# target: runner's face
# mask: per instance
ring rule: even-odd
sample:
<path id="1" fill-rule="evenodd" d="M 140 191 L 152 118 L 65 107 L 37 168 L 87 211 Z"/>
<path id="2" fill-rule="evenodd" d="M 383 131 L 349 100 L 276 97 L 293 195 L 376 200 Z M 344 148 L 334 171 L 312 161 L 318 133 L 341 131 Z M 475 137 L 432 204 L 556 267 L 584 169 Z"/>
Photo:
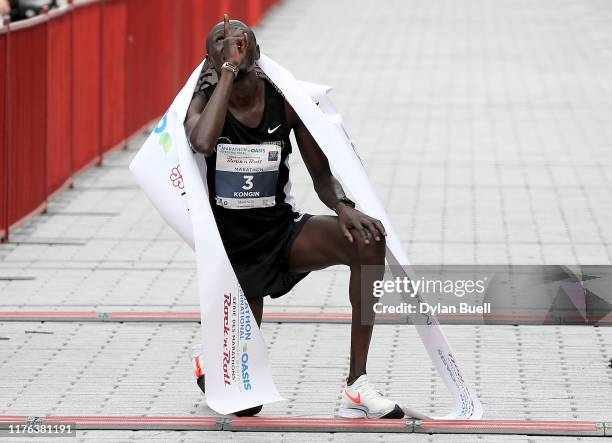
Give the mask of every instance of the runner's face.
<path id="1" fill-rule="evenodd" d="M 224 23 L 222 21 L 213 27 L 207 38 L 207 47 L 208 55 L 212 61 L 218 74 L 222 65 L 226 61 L 223 52 L 224 28 Z M 247 37 L 249 40 L 249 45 L 247 49 L 247 54 L 244 61 L 239 66 L 239 75 L 250 71 L 254 69 L 256 60 L 259 59 L 260 52 L 259 47 L 256 43 L 253 31 L 243 23 L 237 20 L 229 20 L 233 30 L 238 29 L 247 33 Z"/>

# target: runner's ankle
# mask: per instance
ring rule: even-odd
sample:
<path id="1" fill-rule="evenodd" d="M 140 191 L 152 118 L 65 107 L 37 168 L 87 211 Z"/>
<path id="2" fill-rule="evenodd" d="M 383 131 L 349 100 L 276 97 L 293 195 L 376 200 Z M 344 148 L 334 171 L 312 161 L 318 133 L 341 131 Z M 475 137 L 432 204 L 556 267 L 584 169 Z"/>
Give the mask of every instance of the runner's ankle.
<path id="1" fill-rule="evenodd" d="M 352 385 L 357 379 L 363 375 L 367 375 L 366 374 L 365 370 L 364 372 L 353 375 L 351 373 L 347 378 L 346 382 L 348 386 Z"/>

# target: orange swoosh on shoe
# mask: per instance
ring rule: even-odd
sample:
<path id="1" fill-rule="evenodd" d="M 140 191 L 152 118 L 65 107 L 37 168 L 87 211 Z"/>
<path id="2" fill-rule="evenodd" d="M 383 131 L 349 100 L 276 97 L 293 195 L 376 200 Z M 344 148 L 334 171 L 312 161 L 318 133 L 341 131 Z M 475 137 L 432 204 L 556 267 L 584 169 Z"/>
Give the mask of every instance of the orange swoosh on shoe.
<path id="1" fill-rule="evenodd" d="M 357 404 L 360 404 L 361 402 L 360 393 L 358 393 L 356 397 L 351 396 L 348 392 L 349 391 L 345 390 L 345 393 L 348 398 L 352 401 Z"/>

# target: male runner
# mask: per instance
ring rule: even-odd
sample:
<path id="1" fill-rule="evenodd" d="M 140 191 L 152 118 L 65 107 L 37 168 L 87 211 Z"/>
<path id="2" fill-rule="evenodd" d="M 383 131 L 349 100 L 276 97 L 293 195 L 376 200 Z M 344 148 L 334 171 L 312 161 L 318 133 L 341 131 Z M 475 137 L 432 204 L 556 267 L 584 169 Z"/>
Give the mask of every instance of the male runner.
<path id="1" fill-rule="evenodd" d="M 242 22 L 228 19 L 226 14 L 224 20 L 213 27 L 206 40 L 207 59 L 186 116 L 185 129 L 193 150 L 206 155 L 208 187 L 211 205 L 223 243 L 257 323 L 261 324 L 264 296 L 278 297 L 286 293 L 309 272 L 340 264 L 350 267 L 349 295 L 352 309 L 350 368 L 338 415 L 344 417 L 401 418 L 405 415 L 397 403 L 382 396 L 369 382 L 366 373 L 366 365 L 372 330 L 371 322 L 362 322 L 362 265 L 385 265 L 385 230 L 380 222 L 355 209 L 355 204 L 347 198 L 340 183 L 333 177 L 326 157 L 298 116 L 279 91 L 256 65 L 260 52 L 253 31 Z M 322 202 L 335 212 L 337 216 L 313 216 L 296 212 L 290 194 L 288 157 L 292 150 L 289 135 L 293 129 L 300 152 L 313 181 L 314 188 Z M 253 415 L 261 411 L 260 407 L 242 411 L 238 415 Z M 244 168 L 241 161 L 262 166 Z M 372 312 L 371 306 L 365 306 L 363 312 Z M 383 275 L 371 275 L 372 279 L 380 279 Z"/>

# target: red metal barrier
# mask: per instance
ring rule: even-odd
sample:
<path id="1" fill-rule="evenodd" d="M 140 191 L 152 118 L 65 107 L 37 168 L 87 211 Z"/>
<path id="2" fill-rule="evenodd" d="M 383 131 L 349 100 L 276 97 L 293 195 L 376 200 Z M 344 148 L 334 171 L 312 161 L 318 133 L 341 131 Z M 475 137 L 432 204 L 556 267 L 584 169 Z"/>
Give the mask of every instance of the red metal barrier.
<path id="1" fill-rule="evenodd" d="M 229 13 L 231 18 L 234 19 L 240 20 L 245 23 L 249 25 L 249 21 L 247 0 L 230 0 L 229 5 Z"/>
<path id="2" fill-rule="evenodd" d="M 251 0 L 247 2 L 247 23 L 249 26 L 253 26 L 259 22 L 261 18 L 262 12 L 262 0 Z"/>
<path id="3" fill-rule="evenodd" d="M 205 44 L 208 33 L 215 24 L 222 20 L 223 14 L 225 10 L 222 1 L 204 0 L 193 0 L 193 7 L 195 12 L 193 18 L 192 24 L 193 28 L 193 49 L 191 63 L 191 67 L 184 74 L 185 79 L 189 75 L 198 64 L 202 61 L 206 54 Z M 226 8 L 230 7 L 228 2 Z"/>
<path id="4" fill-rule="evenodd" d="M 66 11 L 59 11 L 49 14 L 47 48 L 48 66 L 47 79 L 48 89 L 47 112 L 47 138 L 46 191 L 48 195 L 63 187 L 71 177 L 73 172 L 72 149 L 72 105 L 71 101 L 72 73 L 71 69 L 72 63 L 71 39 L 72 35 L 72 16 Z"/>
<path id="5" fill-rule="evenodd" d="M 224 12 L 253 26 L 275 0 L 75 0 L 69 7 L 11 25 L 0 29 L 0 175 L 0 238 L 6 239 L 11 228 L 29 215 L 46 207 L 46 199 L 72 180 L 74 174 L 96 161 L 101 161 L 103 152 L 125 144 L 129 138 L 159 118 L 193 69 L 205 55 L 205 38 L 211 27 L 220 20 Z"/>
<path id="6" fill-rule="evenodd" d="M 127 4 L 127 13 L 128 29 L 127 42 L 126 81 L 127 94 L 126 107 L 126 128 L 129 135 L 141 130 L 151 119 L 154 113 L 151 100 L 156 91 L 151 91 L 152 79 L 155 75 L 150 69 L 148 61 L 151 50 L 147 39 L 151 33 L 156 31 L 153 26 L 149 26 L 149 9 L 147 8 L 148 0 L 130 0 Z"/>
<path id="7" fill-rule="evenodd" d="M 149 88 L 147 92 L 153 100 L 148 119 L 155 119 L 166 110 L 179 90 L 180 52 L 175 50 L 175 36 L 181 31 L 175 18 L 177 10 L 173 2 L 169 2 L 165 0 L 148 0 L 154 3 L 155 7 L 151 8 L 149 19 L 149 27 L 148 32 L 150 37 L 154 36 L 154 40 L 148 38 L 149 49 L 148 53 L 149 71 L 148 80 Z"/>
<path id="8" fill-rule="evenodd" d="M 278 3 L 278 0 L 261 0 L 261 16 L 265 15 L 270 9 L 274 4 Z"/>
<path id="9" fill-rule="evenodd" d="M 0 27 L 0 61 L 5 67 L 0 70 L 0 238 L 5 238 L 8 225 L 7 209 L 8 189 L 8 177 L 7 173 L 8 169 L 7 146 L 7 116 L 5 103 L 7 103 L 6 91 L 7 79 L 7 71 L 6 66 L 8 66 L 7 53 L 7 37 L 8 33 L 6 27 Z"/>
<path id="10" fill-rule="evenodd" d="M 22 23 L 18 23 L 9 27 L 8 63 L 8 98 L 7 102 L 8 124 L 8 222 L 9 228 L 29 215 L 45 207 L 46 197 L 46 154 L 47 58 L 47 33 L 46 18 L 42 16 Z"/>
<path id="11" fill-rule="evenodd" d="M 194 22 L 193 17 L 198 16 L 194 0 L 188 0 L 174 3 L 175 11 L 175 26 L 177 30 L 175 34 L 174 48 L 177 52 L 177 71 L 180 84 L 186 75 L 191 69 L 192 65 L 192 56 L 196 42 L 194 40 Z"/>
<path id="12" fill-rule="evenodd" d="M 126 78 L 125 66 L 127 54 L 127 7 L 126 0 L 114 0 L 102 4 L 102 85 L 101 89 L 102 139 L 102 151 L 104 152 L 124 144 L 126 135 Z"/>
<path id="13" fill-rule="evenodd" d="M 95 2 L 82 5 L 76 2 L 73 12 L 73 48 L 72 102 L 73 110 L 72 129 L 74 169 L 78 171 L 99 160 L 101 152 L 100 122 L 101 118 L 100 110 L 101 62 L 100 58 L 101 50 L 101 22 L 100 3 Z"/>

